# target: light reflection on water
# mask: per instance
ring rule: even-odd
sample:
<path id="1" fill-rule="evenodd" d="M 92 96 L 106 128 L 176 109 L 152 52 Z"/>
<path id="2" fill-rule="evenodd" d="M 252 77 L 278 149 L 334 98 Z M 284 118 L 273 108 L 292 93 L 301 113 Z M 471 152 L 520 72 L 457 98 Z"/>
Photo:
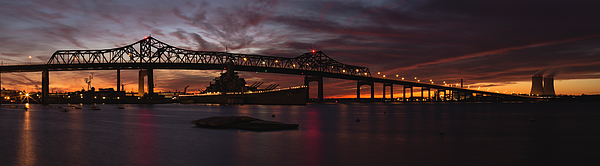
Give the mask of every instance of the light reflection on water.
<path id="1" fill-rule="evenodd" d="M 213 105 L 127 105 L 127 109 L 119 110 L 113 105 L 101 105 L 101 111 L 90 111 L 85 104 L 81 110 L 72 109 L 68 112 L 62 112 L 58 109 L 32 105 L 28 112 L 18 109 L 0 108 L 0 128 L 4 133 L 0 138 L 0 162 L 9 165 L 396 165 L 400 164 L 409 165 L 511 165 L 574 164 L 595 159 L 590 147 L 597 147 L 600 136 L 600 115 L 596 108 L 599 103 L 444 103 L 394 104 L 375 103 L 359 104 L 312 104 L 305 106 L 273 106 L 251 105 L 235 106 Z M 212 116 L 230 116 L 234 115 L 300 124 L 300 129 L 294 130 L 267 132 L 255 132 L 236 130 L 217 130 L 190 127 L 189 121 Z M 447 134 L 438 134 L 443 129 Z"/>
<path id="2" fill-rule="evenodd" d="M 29 166 L 36 165 L 36 161 L 37 157 L 35 151 L 35 133 L 32 131 L 30 119 L 30 112 L 28 111 L 24 111 L 24 118 L 22 126 L 20 141 L 20 146 L 18 153 L 19 154 L 18 159 L 19 159 L 18 163 Z M 28 104 L 27 107 L 25 108 L 28 108 Z"/>

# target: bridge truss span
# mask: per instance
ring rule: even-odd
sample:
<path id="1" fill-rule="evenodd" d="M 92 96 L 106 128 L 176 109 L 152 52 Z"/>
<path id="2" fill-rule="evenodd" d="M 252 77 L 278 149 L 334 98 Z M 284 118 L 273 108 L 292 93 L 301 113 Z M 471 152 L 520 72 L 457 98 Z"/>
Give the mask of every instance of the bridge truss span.
<path id="1" fill-rule="evenodd" d="M 225 65 L 231 62 L 236 66 L 283 69 L 302 70 L 352 76 L 371 77 L 369 69 L 365 67 L 344 64 L 334 60 L 321 51 L 314 51 L 306 53 L 294 58 L 279 57 L 258 55 L 229 53 L 225 52 L 197 51 L 183 49 L 168 45 L 152 37 L 148 37 L 129 45 L 117 48 L 100 50 L 60 50 L 55 52 L 46 65 L 85 65 L 108 64 L 177 64 L 216 65 Z"/>

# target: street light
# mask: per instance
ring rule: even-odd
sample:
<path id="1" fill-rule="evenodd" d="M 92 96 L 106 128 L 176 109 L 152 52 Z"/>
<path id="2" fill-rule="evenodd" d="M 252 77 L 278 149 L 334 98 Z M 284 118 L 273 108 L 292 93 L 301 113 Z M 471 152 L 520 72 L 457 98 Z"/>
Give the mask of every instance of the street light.
<path id="1" fill-rule="evenodd" d="M 30 54 L 29 56 L 29 64 L 31 64 L 31 60 L 32 56 Z"/>

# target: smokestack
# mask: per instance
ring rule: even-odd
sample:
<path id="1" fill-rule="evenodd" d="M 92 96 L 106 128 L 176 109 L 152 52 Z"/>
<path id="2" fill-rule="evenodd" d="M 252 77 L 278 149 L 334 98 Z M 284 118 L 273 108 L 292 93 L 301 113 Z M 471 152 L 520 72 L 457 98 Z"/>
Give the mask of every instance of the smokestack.
<path id="1" fill-rule="evenodd" d="M 530 94 L 532 96 L 539 96 L 544 95 L 544 89 L 542 85 L 543 76 L 541 75 L 533 75 L 532 78 L 532 86 Z"/>
<path id="2" fill-rule="evenodd" d="M 553 84 L 554 82 L 554 78 L 551 76 L 546 76 L 544 79 L 544 95 L 551 96 L 555 96 L 554 84 Z"/>

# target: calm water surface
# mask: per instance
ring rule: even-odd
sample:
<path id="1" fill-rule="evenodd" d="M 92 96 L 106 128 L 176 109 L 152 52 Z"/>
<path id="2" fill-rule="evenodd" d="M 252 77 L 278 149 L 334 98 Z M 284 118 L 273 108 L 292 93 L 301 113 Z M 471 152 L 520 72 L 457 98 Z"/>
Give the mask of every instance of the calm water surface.
<path id="1" fill-rule="evenodd" d="M 350 104 L 310 104 L 306 106 L 276 106 L 246 105 L 240 106 L 165 104 L 157 105 L 129 105 L 124 109 L 115 109 L 116 105 L 98 105 L 102 111 L 88 110 L 89 105 L 82 105 L 83 109 L 61 112 L 56 108 L 46 108 L 40 105 L 30 105 L 29 111 L 0 107 L 0 165 L 587 165 L 597 165 L 600 161 L 600 103 L 406 103 L 396 104 L 384 103 Z M 301 125 L 298 130 L 262 132 L 192 128 L 189 121 L 212 116 L 227 116 L 240 115 Z M 441 129 L 447 134 L 438 134 Z"/>

